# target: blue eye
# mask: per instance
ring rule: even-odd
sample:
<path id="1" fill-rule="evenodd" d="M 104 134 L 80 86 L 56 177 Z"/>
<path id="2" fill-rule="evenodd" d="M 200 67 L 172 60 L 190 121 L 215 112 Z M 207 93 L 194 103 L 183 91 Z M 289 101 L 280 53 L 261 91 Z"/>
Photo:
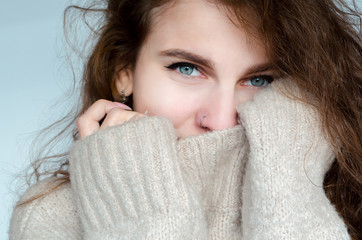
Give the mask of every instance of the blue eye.
<path id="1" fill-rule="evenodd" d="M 195 65 L 190 63 L 181 62 L 179 63 L 175 63 L 171 65 L 166 67 L 166 68 L 176 70 L 180 73 L 187 76 L 201 76 L 201 74 Z"/>
<path id="2" fill-rule="evenodd" d="M 271 76 L 265 75 L 261 75 L 259 76 L 255 76 L 253 77 L 249 80 L 244 82 L 244 85 L 248 85 L 256 87 L 264 87 L 271 83 L 273 81 L 273 77 Z"/>

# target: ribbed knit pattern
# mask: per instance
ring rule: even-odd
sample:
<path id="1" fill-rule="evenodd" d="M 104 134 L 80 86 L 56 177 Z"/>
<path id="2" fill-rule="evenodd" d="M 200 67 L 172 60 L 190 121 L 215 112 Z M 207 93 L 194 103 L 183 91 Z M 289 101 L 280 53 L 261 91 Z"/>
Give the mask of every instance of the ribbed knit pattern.
<path id="1" fill-rule="evenodd" d="M 322 188 L 323 178 L 333 159 L 333 154 L 320 129 L 320 124 L 315 112 L 304 104 L 284 97 L 278 90 L 284 84 L 289 86 L 288 82 L 281 79 L 256 95 L 255 100 L 246 104 L 238 109 L 243 126 L 213 132 L 178 140 L 171 122 L 161 117 L 146 117 L 102 130 L 75 143 L 70 154 L 70 182 L 28 204 L 14 208 L 9 235 L 11 240 L 56 239 L 198 239 L 243 239 L 247 240 L 290 239 L 349 239 L 345 225 L 327 198 Z M 38 183 L 27 191 L 19 201 L 25 201 L 48 191 L 54 186 L 54 177 Z"/>
<path id="2" fill-rule="evenodd" d="M 111 128 L 88 137 L 75 145 L 71 153 L 70 166 L 71 182 L 76 198 L 80 216 L 85 232 L 85 239 L 207 239 L 206 221 L 199 197 L 193 190 L 193 185 L 187 185 L 180 169 L 176 146 L 177 140 L 172 124 L 164 118 L 153 117 L 129 122 L 117 127 Z"/>
<path id="3" fill-rule="evenodd" d="M 190 137 L 180 140 L 178 146 L 182 162 L 182 166 L 191 181 L 201 193 L 203 205 L 206 213 L 209 233 L 209 239 L 241 239 L 241 208 L 242 204 L 241 193 L 242 176 L 248 150 L 248 145 L 243 128 L 240 125 L 231 129 L 209 133 L 195 137 Z"/>
<path id="4" fill-rule="evenodd" d="M 239 109 L 246 131 L 250 146 L 250 155 L 246 168 L 243 191 L 243 209 L 242 213 L 243 221 L 243 239 L 253 240 L 282 239 L 299 239 L 303 240 L 312 239 L 349 239 L 345 226 L 326 196 L 322 186 L 324 177 L 334 158 L 332 150 L 323 136 L 317 114 L 312 108 L 303 103 L 293 100 L 281 94 L 279 89 L 292 89 L 293 93 L 298 95 L 297 89 L 287 80 L 282 80 L 263 90 L 252 101 L 247 103 Z"/>
<path id="5" fill-rule="evenodd" d="M 64 236 L 70 231 L 77 229 L 78 236 L 69 239 L 87 238 L 94 239 L 241 239 L 241 185 L 245 156 L 248 150 L 244 132 L 241 126 L 221 131 L 217 131 L 176 141 L 172 125 L 163 118 L 146 118 L 104 130 L 76 143 L 71 154 L 71 169 L 73 194 L 70 190 L 70 185 L 56 191 L 44 198 L 34 201 L 40 209 L 55 209 L 61 212 L 64 206 L 58 201 L 48 202 L 54 194 L 67 198 L 71 197 L 70 207 L 75 211 L 74 197 L 78 200 L 76 216 L 66 213 L 57 216 L 60 224 L 65 224 L 64 219 L 78 223 L 64 231 Z M 19 207 L 13 217 L 13 228 L 21 228 L 28 223 L 19 224 L 18 220 L 30 209 L 25 205 L 25 211 Z M 34 194 L 47 190 L 37 187 L 40 183 L 28 191 Z M 34 224 L 48 223 L 42 213 Z M 36 240 L 43 233 L 34 231 Z M 31 239 L 29 238 L 20 238 L 11 233 L 12 239 Z M 55 234 L 53 239 L 63 239 Z M 79 226 L 82 218 L 83 227 Z"/>

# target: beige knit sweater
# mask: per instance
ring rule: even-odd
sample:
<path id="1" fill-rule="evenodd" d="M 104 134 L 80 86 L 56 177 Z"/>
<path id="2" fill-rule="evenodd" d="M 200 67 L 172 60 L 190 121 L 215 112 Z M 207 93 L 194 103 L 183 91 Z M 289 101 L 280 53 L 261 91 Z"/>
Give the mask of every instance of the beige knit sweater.
<path id="1" fill-rule="evenodd" d="M 314 113 L 304 106 L 280 95 L 276 85 L 258 95 L 255 100 L 239 108 L 243 123 L 233 128 L 178 140 L 171 123 L 162 117 L 147 117 L 103 130 L 75 143 L 70 155 L 70 182 L 28 204 L 15 208 L 9 233 L 11 239 L 200 239 L 349 239 L 345 226 L 325 195 L 322 186 L 323 177 L 334 157 L 326 141 L 322 137 Z M 24 201 L 35 195 L 47 192 L 55 184 L 53 178 L 41 182 L 32 187 L 19 200 Z M 272 121 L 264 120 L 269 115 Z"/>

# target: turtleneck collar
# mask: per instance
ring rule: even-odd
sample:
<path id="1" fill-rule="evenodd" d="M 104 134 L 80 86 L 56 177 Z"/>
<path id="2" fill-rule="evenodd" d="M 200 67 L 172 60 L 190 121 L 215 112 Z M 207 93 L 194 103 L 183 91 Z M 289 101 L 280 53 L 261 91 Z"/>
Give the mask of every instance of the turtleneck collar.
<path id="1" fill-rule="evenodd" d="M 214 173 L 216 167 L 221 166 L 231 160 L 232 158 L 240 155 L 240 151 L 245 151 L 244 145 L 247 144 L 245 133 L 243 128 L 239 125 L 235 126 L 236 127 L 218 131 L 213 131 L 200 135 L 188 137 L 178 140 L 177 146 L 181 159 L 181 164 L 183 167 L 192 171 L 200 171 L 207 175 Z"/>

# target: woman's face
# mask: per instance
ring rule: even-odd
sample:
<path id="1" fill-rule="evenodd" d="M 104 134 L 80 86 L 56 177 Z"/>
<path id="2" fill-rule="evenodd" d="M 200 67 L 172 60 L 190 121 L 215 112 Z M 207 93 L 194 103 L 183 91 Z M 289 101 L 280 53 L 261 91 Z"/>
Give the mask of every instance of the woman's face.
<path id="1" fill-rule="evenodd" d="M 242 103 L 251 99 L 258 91 L 272 80 L 272 71 L 266 55 L 265 49 L 259 41 L 231 23 L 230 19 L 214 5 L 204 1 L 182 0 L 155 17 L 153 25 L 149 34 L 140 51 L 138 60 L 130 79 L 133 83 L 133 110 L 142 113 L 167 117 L 173 124 L 179 137 L 183 137 L 200 134 L 210 130 L 219 130 L 234 127 L 237 123 L 237 116 L 236 107 Z M 203 127 L 199 126 L 202 118 Z"/>

